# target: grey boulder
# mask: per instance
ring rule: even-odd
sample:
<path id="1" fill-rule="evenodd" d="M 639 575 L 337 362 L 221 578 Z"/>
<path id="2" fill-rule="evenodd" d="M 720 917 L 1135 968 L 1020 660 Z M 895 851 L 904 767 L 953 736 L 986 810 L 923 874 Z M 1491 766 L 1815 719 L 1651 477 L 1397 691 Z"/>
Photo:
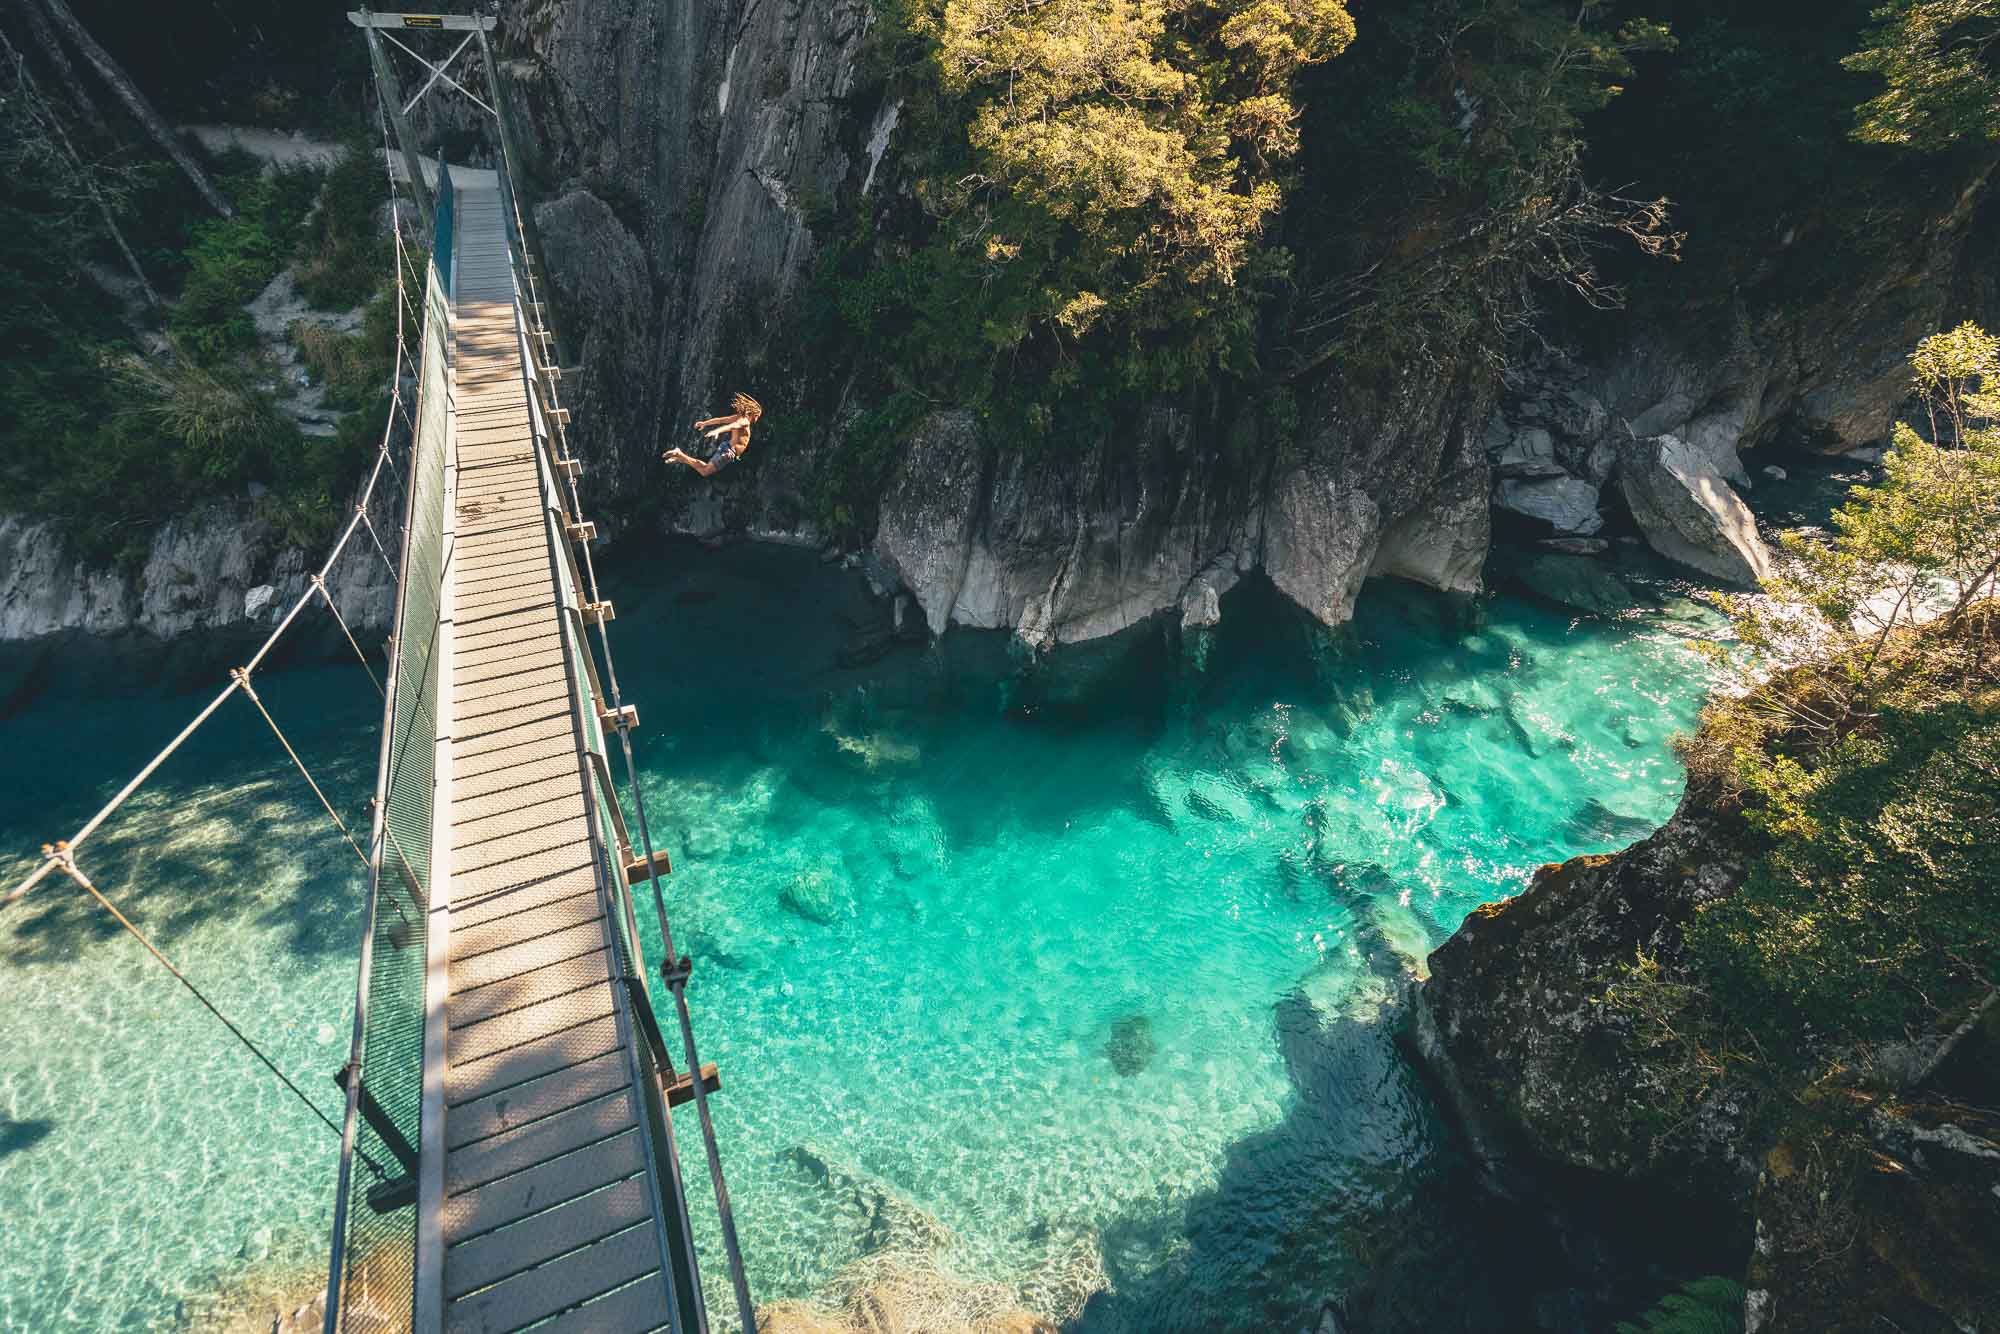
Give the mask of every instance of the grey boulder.
<path id="1" fill-rule="evenodd" d="M 1753 515 L 1711 458 L 1672 434 L 1629 441 L 1620 449 L 1619 480 L 1635 521 L 1653 549 L 1670 560 L 1737 586 L 1754 587 L 1771 571 L 1772 557 L 1758 533 Z"/>

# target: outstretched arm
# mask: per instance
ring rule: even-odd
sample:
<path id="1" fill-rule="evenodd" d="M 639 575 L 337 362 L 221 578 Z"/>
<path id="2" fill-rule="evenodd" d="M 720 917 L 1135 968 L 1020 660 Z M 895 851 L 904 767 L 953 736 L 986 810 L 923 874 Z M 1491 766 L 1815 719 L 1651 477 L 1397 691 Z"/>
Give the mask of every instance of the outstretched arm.
<path id="1" fill-rule="evenodd" d="M 724 419 L 714 419 L 721 423 L 703 433 L 709 438 L 713 438 L 727 434 L 731 434 L 739 428 L 748 425 L 747 419 L 740 416 Z"/>
<path id="2" fill-rule="evenodd" d="M 732 416 L 719 416 L 719 417 L 702 420 L 695 423 L 695 429 L 699 430 L 733 420 Z"/>

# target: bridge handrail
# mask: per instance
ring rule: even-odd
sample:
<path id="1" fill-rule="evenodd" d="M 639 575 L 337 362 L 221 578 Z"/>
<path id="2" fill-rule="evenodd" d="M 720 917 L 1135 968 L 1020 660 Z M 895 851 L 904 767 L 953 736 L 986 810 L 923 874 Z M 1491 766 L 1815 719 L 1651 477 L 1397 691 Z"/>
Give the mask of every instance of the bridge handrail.
<path id="1" fill-rule="evenodd" d="M 341 1077 L 346 1097 L 327 1286 L 325 1332 L 380 1326 L 381 1302 L 397 1305 L 414 1321 L 416 1271 L 415 1146 L 421 1142 L 423 995 L 432 853 L 437 676 L 434 669 L 442 609 L 444 467 L 451 412 L 445 345 L 450 329 L 447 271 L 453 246 L 453 198 L 449 169 L 441 162 L 431 253 L 426 265 L 418 397 L 409 457 L 397 593 L 371 831 L 369 880 L 350 1055 Z M 366 1212 L 353 1208 L 354 1164 L 367 1139 L 381 1146 L 373 1161 L 396 1160 L 406 1175 L 394 1181 L 378 1181 L 368 1193 Z M 393 906 L 400 892 L 412 909 L 389 918 L 380 910 L 386 897 Z M 399 875 L 381 875 L 390 852 Z M 402 254 L 400 230 L 397 237 L 399 282 Z"/>

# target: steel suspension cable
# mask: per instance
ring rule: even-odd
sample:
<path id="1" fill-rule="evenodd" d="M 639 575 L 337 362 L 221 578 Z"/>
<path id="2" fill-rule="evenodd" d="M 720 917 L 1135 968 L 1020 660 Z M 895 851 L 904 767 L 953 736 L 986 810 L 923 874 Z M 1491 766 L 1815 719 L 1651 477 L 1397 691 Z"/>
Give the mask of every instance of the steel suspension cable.
<path id="1" fill-rule="evenodd" d="M 232 676 L 238 678 L 239 688 L 255 706 L 342 836 L 365 866 L 369 863 L 367 855 L 360 847 L 297 752 L 274 719 L 249 681 L 247 672 L 242 669 L 232 669 Z"/>
<path id="2" fill-rule="evenodd" d="M 385 688 L 370 664 L 366 654 L 360 647 L 322 579 L 315 575 L 312 581 L 313 586 L 320 592 L 324 601 L 347 641 L 354 650 L 364 670 L 380 695 L 386 694 Z"/>
<path id="3" fill-rule="evenodd" d="M 298 1085 L 251 1039 L 226 1015 L 112 902 L 76 864 L 73 849 L 67 842 L 57 842 L 42 849 L 50 862 L 86 891 L 174 977 L 216 1019 L 220 1022 L 302 1103 L 338 1137 L 340 1129 Z M 382 1169 L 370 1160 L 369 1165 L 379 1176 Z"/>

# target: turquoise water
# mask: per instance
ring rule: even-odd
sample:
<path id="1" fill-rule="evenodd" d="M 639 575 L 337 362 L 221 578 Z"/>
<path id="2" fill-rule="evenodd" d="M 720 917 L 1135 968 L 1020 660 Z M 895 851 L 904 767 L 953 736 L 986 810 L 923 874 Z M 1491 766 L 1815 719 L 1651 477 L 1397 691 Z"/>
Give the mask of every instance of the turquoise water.
<path id="1" fill-rule="evenodd" d="M 833 669 L 850 579 L 796 552 L 671 550 L 624 562 L 613 579 L 621 676 L 645 717 L 641 761 L 654 821 L 677 862 L 669 899 L 679 943 L 698 958 L 691 993 L 704 1058 L 721 1064 L 726 1092 L 714 1102 L 752 1282 L 761 1300 L 815 1295 L 881 1238 L 856 1204 L 886 1190 L 950 1233 L 925 1262 L 1091 1331 L 1298 1328 L 1357 1261 L 1345 1225 L 1447 1163 L 1450 1145 L 1383 1023 L 1405 974 L 1478 903 L 1514 893 L 1537 863 L 1621 845 L 1666 818 L 1682 785 L 1667 739 L 1692 723 L 1704 682 L 1686 643 L 1709 628 L 1687 605 L 1613 624 L 1578 623 L 1504 599 L 1475 634 L 1448 629 L 1432 602 L 1395 584 L 1371 588 L 1347 643 L 1318 644 L 1261 590 L 1233 594 L 1203 677 L 1176 677 L 1163 646 L 1141 640 L 1080 696 L 1061 681 L 1007 679 L 1003 654 L 955 631 L 945 653 L 904 648 L 869 669 Z M 183 994 L 61 885 L 0 922 L 0 1329 L 174 1328 L 228 1283 L 311 1292 L 330 1205 L 332 1138 L 222 1040 Z M 350 1019 L 358 884 L 302 786 L 245 708 L 85 860 L 329 1109 Z M 152 691 L 92 706 L 51 697 L 8 723 L 0 780 L 0 848 L 25 850 L 67 828 L 198 701 Z M 372 696 L 352 671 L 317 669 L 276 678 L 266 696 L 357 813 L 372 775 Z M 241 745 L 267 766 L 243 781 L 223 763 Z M 692 1183 L 702 1183 L 692 1117 L 679 1125 Z"/>

